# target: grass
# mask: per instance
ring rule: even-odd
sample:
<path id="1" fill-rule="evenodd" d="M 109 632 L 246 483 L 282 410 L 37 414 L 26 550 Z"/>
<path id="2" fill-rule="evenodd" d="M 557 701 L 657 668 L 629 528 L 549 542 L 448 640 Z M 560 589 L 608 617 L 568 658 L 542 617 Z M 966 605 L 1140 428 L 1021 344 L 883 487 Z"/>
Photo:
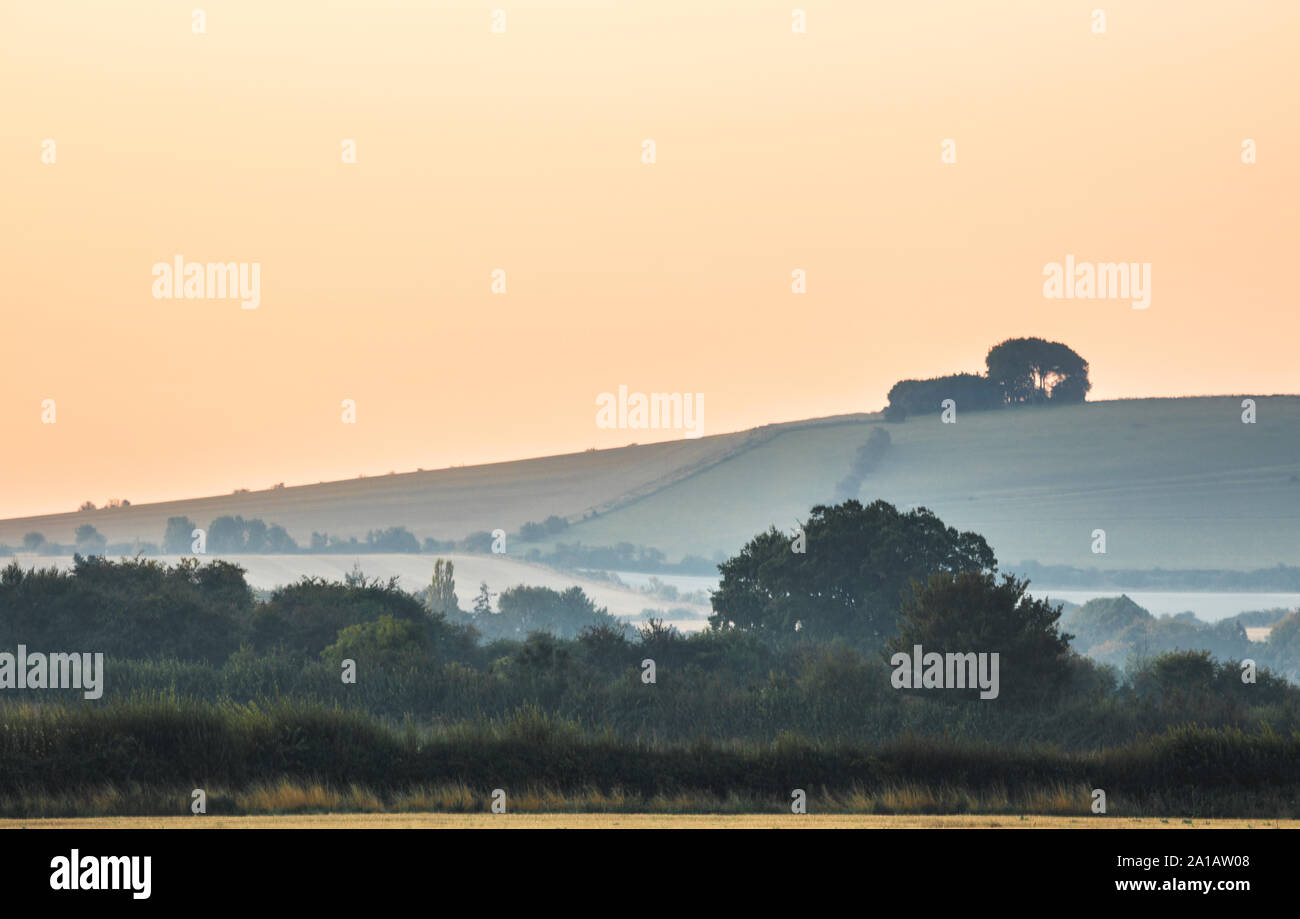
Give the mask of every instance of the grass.
<path id="1" fill-rule="evenodd" d="M 949 525 L 984 534 L 1006 567 L 1027 559 L 1079 567 L 1252 569 L 1294 563 L 1294 536 L 1300 519 L 1300 396 L 1257 397 L 1258 423 L 1241 424 L 1241 396 L 1135 400 L 958 414 L 957 424 L 941 424 L 937 413 L 886 426 L 893 444 L 861 487 L 859 498 L 930 507 Z M 203 527 L 220 514 L 239 514 L 285 525 L 303 544 L 312 530 L 362 537 L 368 529 L 407 525 L 417 536 L 460 539 L 489 520 L 513 532 L 520 524 L 558 512 L 577 521 L 590 509 L 601 514 L 576 523 L 559 538 L 592 546 L 611 546 L 624 541 L 656 547 L 669 556 L 730 554 L 773 523 L 786 530 L 814 504 L 829 502 L 877 417 L 863 415 L 771 426 L 740 433 L 474 467 L 387 476 L 96 512 L 0 521 L 0 542 L 16 546 L 29 530 L 69 544 L 79 523 L 91 522 L 112 541 L 162 538 L 168 515 L 187 514 Z M 1107 556 L 1092 555 L 1090 534 L 1096 527 L 1107 530 Z M 546 542 L 509 544 L 513 553 L 554 547 Z"/>
<path id="2" fill-rule="evenodd" d="M 502 829 L 963 829 L 967 828 L 1044 829 L 1300 829 L 1300 820 L 1189 819 L 1176 824 L 1158 818 L 1097 816 L 1063 817 L 1032 815 L 987 816 L 977 815 L 914 815 L 892 816 L 853 814 L 669 814 L 647 813 L 413 813 L 334 813 L 306 815 L 115 817 L 0 820 L 0 829 L 124 829 L 135 828 L 184 829 L 370 829 L 389 828 Z"/>
<path id="3" fill-rule="evenodd" d="M 355 812 L 473 812 L 487 810 L 493 788 L 506 789 L 509 810 L 527 812 L 781 813 L 789 809 L 792 789 L 805 789 L 812 810 L 825 813 L 1089 815 L 1094 787 L 1106 790 L 1109 813 L 1118 816 L 1300 818 L 1300 735 L 1186 727 L 1102 751 L 1070 753 L 1051 747 L 1012 747 L 911 736 L 870 746 L 817 742 L 787 737 L 776 743 L 697 741 L 678 743 L 622 740 L 609 733 L 587 733 L 571 722 L 529 708 L 501 721 L 424 728 L 411 724 L 398 728 L 363 713 L 289 701 L 265 706 L 154 699 L 110 703 L 103 708 L 9 705 L 0 714 L 0 817 L 102 816 L 187 813 L 194 788 L 205 789 L 211 814 Z"/>
<path id="4" fill-rule="evenodd" d="M 169 516 L 189 516 L 202 528 L 221 515 L 238 515 L 284 526 L 304 546 L 313 530 L 363 538 L 368 530 L 404 525 L 420 538 L 461 539 L 470 533 L 499 526 L 513 532 L 525 522 L 543 520 L 552 513 L 576 519 L 590 509 L 609 507 L 636 494 L 645 493 L 745 447 L 755 437 L 750 431 L 483 465 L 411 472 L 119 508 L 0 520 L 0 543 L 20 547 L 24 533 L 37 530 L 56 543 L 73 543 L 76 526 L 90 522 L 112 542 L 136 539 L 161 543 Z"/>
<path id="5" fill-rule="evenodd" d="M 860 500 L 884 499 L 900 506 L 926 505 L 948 525 L 985 535 L 1005 567 L 1027 559 L 1086 568 L 1257 568 L 1294 563 L 1294 535 L 1300 525 L 1300 472 L 1300 397 L 1258 398 L 1259 420 L 1254 426 L 1241 424 L 1240 397 L 1128 400 L 1052 408 L 960 413 L 956 424 L 941 424 L 937 414 L 886 425 L 892 445 L 861 487 Z M 607 546 L 624 539 L 657 547 L 672 557 L 688 552 L 708 558 L 718 549 L 730 554 L 772 523 L 787 531 L 814 504 L 832 501 L 834 485 L 847 474 L 854 453 L 878 421 L 871 420 L 787 432 L 641 500 L 570 528 L 563 539 Z M 1092 555 L 1090 533 L 1097 527 L 1108 531 L 1107 555 Z"/>

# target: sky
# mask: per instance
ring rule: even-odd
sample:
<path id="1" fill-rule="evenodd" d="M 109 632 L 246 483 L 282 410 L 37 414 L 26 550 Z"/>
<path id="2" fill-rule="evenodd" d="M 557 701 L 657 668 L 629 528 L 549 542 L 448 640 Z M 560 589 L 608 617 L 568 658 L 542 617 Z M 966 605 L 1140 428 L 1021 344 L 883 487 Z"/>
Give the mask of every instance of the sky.
<path id="1" fill-rule="evenodd" d="M 85 500 L 146 502 L 678 438 L 682 431 L 598 427 L 597 400 L 608 391 L 702 394 L 702 434 L 881 407 L 895 380 L 982 369 L 988 347 L 1011 336 L 1065 341 L 1091 363 L 1092 398 L 1298 392 L 1295 255 L 1300 238 L 1300 3 L 1276 2 L 803 2 L 807 30 L 799 33 L 791 5 L 763 0 L 554 0 L 467 2 L 213 2 L 176 3 L 0 3 L 0 517 L 71 511 Z M 1076 261 L 1148 264 L 1151 301 L 1044 297 L 1044 266 Z M 156 297 L 154 265 L 184 262 L 259 264 L 259 300 Z"/>

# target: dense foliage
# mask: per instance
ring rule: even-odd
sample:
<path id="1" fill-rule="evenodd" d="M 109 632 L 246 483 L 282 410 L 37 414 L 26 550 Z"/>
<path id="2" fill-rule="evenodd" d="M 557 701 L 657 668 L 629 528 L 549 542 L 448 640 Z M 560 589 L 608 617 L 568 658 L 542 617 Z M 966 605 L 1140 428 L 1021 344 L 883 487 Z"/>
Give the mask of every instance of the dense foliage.
<path id="1" fill-rule="evenodd" d="M 885 416 L 888 421 L 903 421 L 908 415 L 939 412 L 942 402 L 950 399 L 962 410 L 986 410 L 1008 404 L 1065 404 L 1082 402 L 1091 388 L 1088 363 L 1067 345 L 1038 338 L 1017 338 L 1004 341 L 992 347 L 986 356 L 987 375 L 961 373 L 921 380 L 913 379 L 898 381 L 889 392 Z"/>

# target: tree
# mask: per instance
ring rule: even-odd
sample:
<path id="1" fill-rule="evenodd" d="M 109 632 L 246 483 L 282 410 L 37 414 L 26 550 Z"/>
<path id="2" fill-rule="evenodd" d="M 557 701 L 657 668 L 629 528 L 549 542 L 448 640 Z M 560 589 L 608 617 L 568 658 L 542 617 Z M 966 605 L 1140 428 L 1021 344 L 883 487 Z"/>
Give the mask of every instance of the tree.
<path id="1" fill-rule="evenodd" d="M 371 551 L 401 553 L 418 553 L 420 549 L 419 541 L 404 527 L 390 527 L 383 530 L 372 530 L 367 533 L 366 542 Z"/>
<path id="2" fill-rule="evenodd" d="M 465 537 L 460 544 L 461 550 L 466 552 L 486 554 L 491 552 L 494 539 L 491 533 L 487 531 L 477 531 Z"/>
<path id="3" fill-rule="evenodd" d="M 336 664 L 344 659 L 363 660 L 376 669 L 407 661 L 412 662 L 424 656 L 428 645 L 428 639 L 425 633 L 417 624 L 385 614 L 373 621 L 358 623 L 344 627 L 338 632 L 336 641 L 321 651 L 320 657 L 328 663 Z"/>
<path id="4" fill-rule="evenodd" d="M 424 605 L 415 597 L 398 586 L 396 577 L 384 583 L 378 579 L 367 579 L 357 564 L 341 584 L 318 578 L 303 577 L 296 583 L 276 589 L 267 603 L 259 605 L 253 625 L 252 645 L 259 650 L 279 646 L 298 654 L 314 656 L 333 642 L 344 627 L 374 621 L 386 614 L 427 629 L 436 625 Z M 439 627 L 446 626 L 439 620 Z"/>
<path id="5" fill-rule="evenodd" d="M 263 520 L 256 518 L 244 522 L 244 551 L 251 553 L 263 553 L 266 549 L 268 528 Z"/>
<path id="6" fill-rule="evenodd" d="M 912 654 L 915 646 L 920 645 L 925 653 L 997 653 L 999 657 L 999 698 L 1022 701 L 1043 701 L 1057 694 L 1070 678 L 1072 666 L 1071 636 L 1058 630 L 1061 607 L 1027 596 L 1028 583 L 1005 574 L 1000 584 L 993 572 L 969 571 L 943 571 L 932 574 L 924 583 L 917 582 L 899 612 L 899 634 L 887 644 L 886 654 L 901 652 Z M 978 688 L 966 694 L 978 697 Z"/>
<path id="7" fill-rule="evenodd" d="M 1292 680 L 1300 682 L 1300 609 L 1274 624 L 1263 647 L 1264 655 L 1270 661 L 1272 666 Z"/>
<path id="8" fill-rule="evenodd" d="M 990 350 L 985 358 L 989 378 L 1001 389 L 1005 401 L 1012 403 L 1082 402 L 1091 387 L 1088 377 L 1089 364 L 1079 355 L 1064 344 L 1037 338 L 1007 339 Z"/>
<path id="9" fill-rule="evenodd" d="M 45 541 L 45 537 L 40 532 L 29 532 L 23 536 L 23 544 L 25 549 L 30 552 L 36 552 Z"/>
<path id="10" fill-rule="evenodd" d="M 944 399 L 953 399 L 961 411 L 972 411 L 996 408 L 1003 404 L 1003 396 L 997 384 L 981 374 L 960 373 L 923 380 L 910 379 L 898 381 L 889 392 L 885 416 L 887 421 L 902 421 L 910 414 L 938 414 Z"/>
<path id="11" fill-rule="evenodd" d="M 577 637 L 585 627 L 605 625 L 618 628 L 620 622 L 604 608 L 597 608 L 580 587 L 575 586 L 560 592 L 544 587 L 530 587 L 521 585 L 505 590 L 498 597 L 499 614 L 476 619 L 474 625 L 489 639 L 507 638 L 522 639 L 534 632 L 546 632 L 557 638 L 570 639 Z"/>
<path id="12" fill-rule="evenodd" d="M 475 615 L 480 616 L 491 613 L 491 595 L 489 592 L 487 583 L 484 580 L 480 585 L 479 591 L 475 598 L 473 608 Z"/>
<path id="13" fill-rule="evenodd" d="M 518 537 L 520 541 L 529 542 L 535 542 L 545 539 L 548 534 L 548 532 L 544 524 L 535 522 L 528 522 L 523 524 L 519 532 Z"/>
<path id="14" fill-rule="evenodd" d="M 448 615 L 459 610 L 458 599 L 455 592 L 454 571 L 454 565 L 452 561 L 439 558 L 435 560 L 434 573 L 428 592 L 428 604 L 430 611 L 437 614 Z"/>
<path id="15" fill-rule="evenodd" d="M 190 518 L 183 516 L 172 516 L 168 520 L 163 541 L 163 552 L 167 554 L 184 554 L 191 551 L 192 543 L 192 533 L 196 527 Z"/>
<path id="16" fill-rule="evenodd" d="M 879 648 L 895 631 L 897 611 L 912 579 L 924 579 L 934 572 L 984 571 L 996 569 L 996 556 L 981 535 L 948 527 L 925 507 L 904 513 L 883 500 L 865 506 L 852 499 L 836 506 L 815 506 L 803 527 L 806 551 L 794 552 L 790 535 L 773 528 L 748 542 L 738 555 L 718 565 L 723 579 L 711 598 L 714 612 L 709 621 L 715 629 L 732 627 L 775 636 L 793 636 L 796 632 L 816 638 L 843 637 L 859 646 Z"/>
<path id="17" fill-rule="evenodd" d="M 239 568 L 218 561 L 202 567 L 192 558 L 170 567 L 145 559 L 109 560 L 100 555 L 75 555 L 72 570 L 33 570 L 23 577 L 0 576 L 0 647 L 11 647 L 19 641 L 35 647 L 91 648 L 102 651 L 108 659 L 172 658 L 220 664 L 241 644 L 255 602 Z"/>
<path id="18" fill-rule="evenodd" d="M 298 552 L 298 546 L 295 541 L 282 526 L 275 524 L 267 530 L 265 538 L 265 551 L 274 554 L 289 554 Z"/>
<path id="19" fill-rule="evenodd" d="M 208 530 L 207 543 L 207 550 L 214 553 L 238 553 L 243 551 L 245 547 L 245 523 L 242 516 L 224 515 L 213 520 Z"/>
<path id="20" fill-rule="evenodd" d="M 75 534 L 76 549 L 79 553 L 87 555 L 102 555 L 106 547 L 106 538 L 99 533 L 95 527 L 89 524 L 83 524 L 77 527 Z"/>

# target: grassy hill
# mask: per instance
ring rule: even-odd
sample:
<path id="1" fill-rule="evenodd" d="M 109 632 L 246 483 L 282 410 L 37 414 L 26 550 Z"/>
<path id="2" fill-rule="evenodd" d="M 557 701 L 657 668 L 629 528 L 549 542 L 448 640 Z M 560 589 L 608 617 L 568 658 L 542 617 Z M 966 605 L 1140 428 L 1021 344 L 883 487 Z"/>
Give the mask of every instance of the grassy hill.
<path id="1" fill-rule="evenodd" d="M 0 544 L 19 547 L 26 532 L 41 532 L 49 541 L 72 544 L 76 528 L 86 522 L 96 527 L 111 543 L 136 539 L 161 543 L 169 516 L 188 516 L 203 528 L 220 515 L 239 515 L 281 525 L 302 545 L 308 544 L 312 531 L 363 538 L 369 530 L 403 525 L 420 538 L 459 539 L 474 531 L 517 530 L 523 523 L 542 520 L 553 514 L 576 521 L 586 514 L 607 510 L 656 490 L 771 437 L 776 430 L 817 423 L 802 422 L 789 425 L 774 425 L 738 433 L 468 467 L 457 467 L 92 511 L 0 520 Z"/>
<path id="2" fill-rule="evenodd" d="M 42 531 L 49 539 L 70 543 L 77 524 L 91 522 L 112 542 L 137 538 L 160 542 L 167 517 L 186 514 L 205 527 L 219 514 L 239 514 L 281 524 L 303 544 L 313 529 L 347 537 L 390 526 L 405 526 L 419 537 L 460 538 L 475 530 L 515 529 L 555 513 L 575 522 L 559 539 L 600 547 L 625 542 L 656 547 L 673 559 L 689 553 L 709 558 L 734 553 L 746 539 L 774 523 L 787 530 L 818 502 L 830 502 L 872 427 L 884 426 L 892 443 L 858 488 L 861 501 L 883 498 L 901 506 L 927 505 L 951 525 L 980 532 L 991 542 L 1004 566 L 1024 560 L 1098 568 L 1254 568 L 1300 563 L 1300 396 L 1257 397 L 1258 423 L 1241 424 L 1240 397 L 1130 400 L 959 414 L 957 424 L 942 424 L 937 413 L 886 425 L 878 415 L 854 415 L 759 428 L 734 434 L 489 465 L 405 474 L 93 512 L 0 521 L 0 543 L 17 546 L 27 531 Z M 1106 530 L 1108 554 L 1091 553 L 1093 529 Z M 512 555 L 552 543 L 509 544 Z"/>
<path id="3" fill-rule="evenodd" d="M 847 475 L 854 452 L 878 423 L 888 430 L 892 444 L 858 490 L 861 501 L 882 498 L 901 506 L 927 505 L 950 525 L 983 533 L 1005 565 L 1031 558 L 1043 563 L 1105 568 L 1255 568 L 1300 563 L 1300 397 L 1259 398 L 1257 424 L 1242 424 L 1239 397 L 1134 400 L 960 414 L 956 424 L 942 424 L 937 414 L 886 425 L 874 417 L 784 433 L 666 488 L 571 529 L 563 538 L 601 546 L 622 538 L 653 545 L 672 554 L 733 552 L 744 540 L 773 523 L 786 530 L 815 503 L 834 500 L 835 484 Z M 1091 533 L 1099 527 L 1107 532 L 1107 555 L 1093 555 Z"/>

